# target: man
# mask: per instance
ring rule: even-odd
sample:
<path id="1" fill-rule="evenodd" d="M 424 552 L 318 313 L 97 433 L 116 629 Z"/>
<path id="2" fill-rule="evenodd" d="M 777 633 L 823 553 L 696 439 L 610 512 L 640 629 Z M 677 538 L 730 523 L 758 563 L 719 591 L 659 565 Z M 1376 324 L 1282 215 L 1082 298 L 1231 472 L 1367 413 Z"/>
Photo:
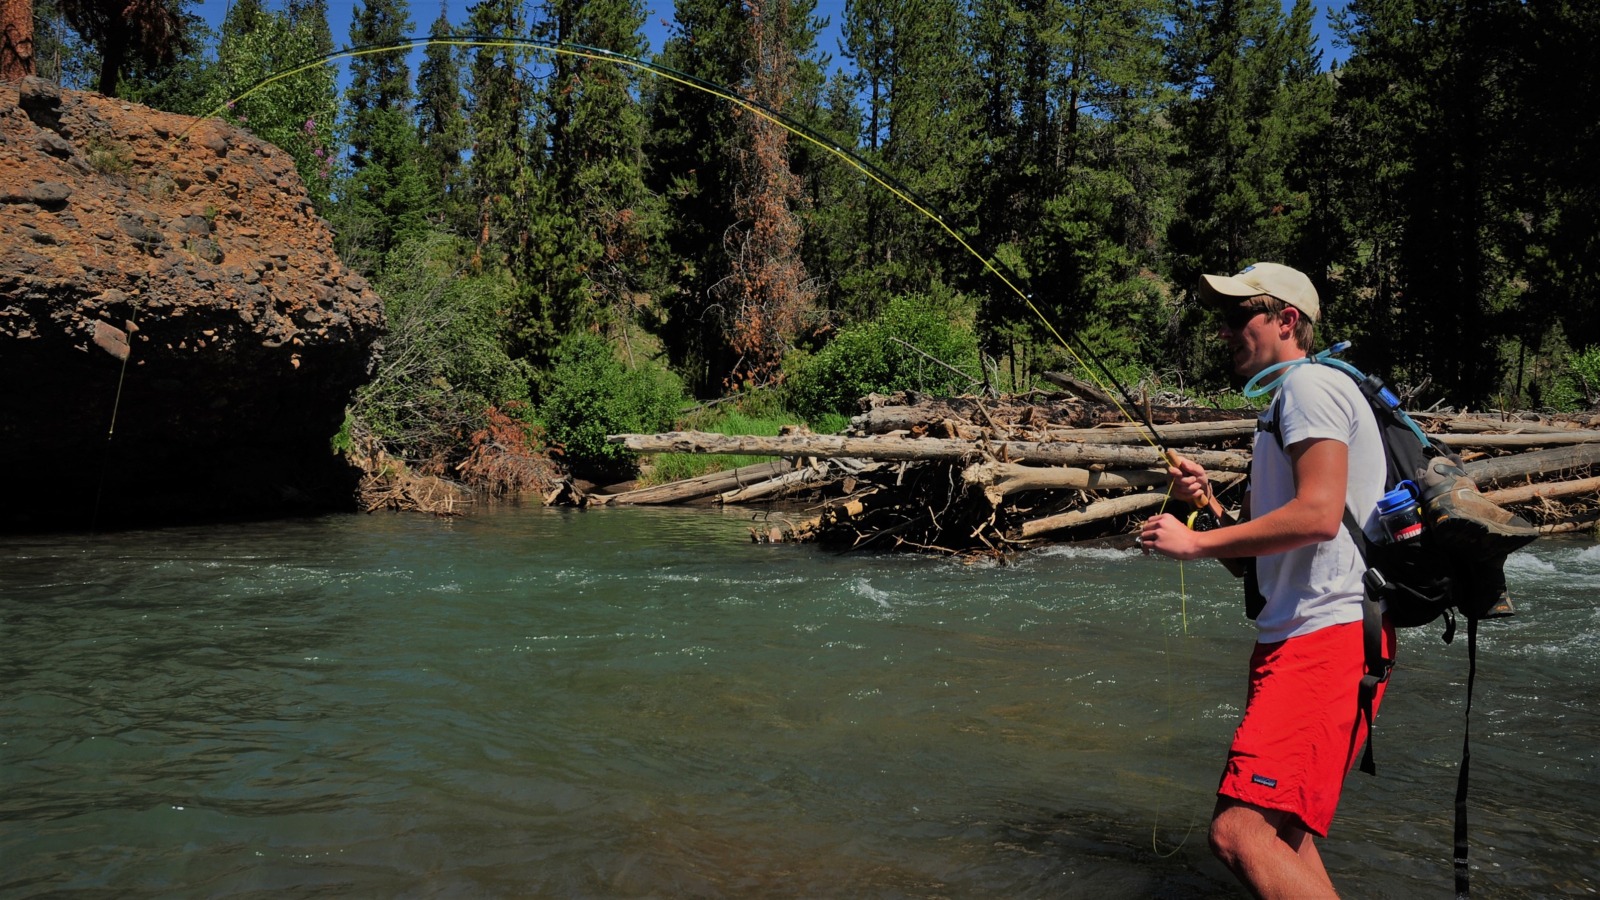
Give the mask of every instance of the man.
<path id="1" fill-rule="evenodd" d="M 1254 557 L 1260 607 L 1245 711 L 1230 748 L 1209 833 L 1213 851 L 1257 897 L 1336 897 L 1314 841 L 1327 834 L 1345 778 L 1365 741 L 1367 723 L 1359 713 L 1358 689 L 1365 667 L 1362 628 L 1362 559 L 1342 520 L 1347 506 L 1370 536 L 1379 534 L 1374 511 L 1382 492 L 1385 468 L 1382 443 L 1373 414 L 1351 378 L 1329 366 L 1291 365 L 1262 419 L 1255 440 L 1244 520 L 1208 531 L 1193 532 L 1172 515 L 1158 515 L 1145 522 L 1139 539 L 1143 549 L 1178 559 Z M 1304 273 L 1273 263 L 1258 263 L 1233 276 L 1202 276 L 1200 294 L 1223 311 L 1222 338 L 1236 375 L 1250 377 L 1273 365 L 1306 358 L 1320 307 L 1316 290 Z M 1203 467 L 1180 457 L 1170 471 L 1177 500 L 1206 503 L 1221 518 Z M 1384 655 L 1393 660 L 1394 631 L 1385 620 Z"/>

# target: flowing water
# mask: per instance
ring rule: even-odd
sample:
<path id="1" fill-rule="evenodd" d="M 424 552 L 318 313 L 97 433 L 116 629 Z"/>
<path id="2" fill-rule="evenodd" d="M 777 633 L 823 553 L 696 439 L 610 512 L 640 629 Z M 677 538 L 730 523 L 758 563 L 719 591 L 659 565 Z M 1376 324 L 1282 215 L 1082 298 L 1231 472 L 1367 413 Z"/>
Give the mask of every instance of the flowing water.
<path id="1" fill-rule="evenodd" d="M 1203 836 L 1224 749 L 1239 711 L 1252 630 L 1240 614 L 1236 586 L 1215 564 L 1178 565 L 1123 552 L 1048 549 L 999 565 L 749 544 L 745 513 L 703 511 L 502 509 L 455 521 L 383 514 L 91 536 L 0 538 L 0 896 L 1065 897 L 1236 897 L 1236 883 L 1210 856 Z M 1484 626 L 1473 720 L 1472 849 L 1475 888 L 1486 897 L 1582 896 L 1600 889 L 1600 546 L 1548 538 L 1513 556 L 1507 567 L 1521 616 Z M 1353 775 L 1323 856 L 1347 897 L 1449 896 L 1452 805 L 1465 691 L 1465 641 L 1445 646 L 1432 628 L 1404 632 L 1400 667 L 1376 733 L 1377 778 Z"/>

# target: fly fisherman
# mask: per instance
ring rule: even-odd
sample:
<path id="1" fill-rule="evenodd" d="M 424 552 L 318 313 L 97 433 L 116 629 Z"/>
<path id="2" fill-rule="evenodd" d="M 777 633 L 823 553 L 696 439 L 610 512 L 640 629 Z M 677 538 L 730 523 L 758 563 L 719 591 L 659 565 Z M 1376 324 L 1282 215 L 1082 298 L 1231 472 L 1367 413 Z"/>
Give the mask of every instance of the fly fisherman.
<path id="1" fill-rule="evenodd" d="M 1326 365 L 1291 366 L 1257 426 L 1243 521 L 1197 533 L 1168 513 L 1144 523 L 1139 540 L 1142 549 L 1180 560 L 1255 558 L 1255 578 L 1245 582 L 1259 633 L 1251 659 L 1246 707 L 1229 751 L 1210 828 L 1211 849 L 1257 897 L 1336 897 L 1314 839 L 1327 835 L 1346 776 L 1358 758 L 1369 725 L 1359 713 L 1358 690 L 1364 671 L 1362 558 L 1342 522 L 1347 505 L 1370 535 L 1378 533 L 1372 513 L 1383 491 L 1385 457 L 1375 418 L 1352 378 Z M 1248 378 L 1273 365 L 1307 357 L 1319 311 L 1318 295 L 1307 275 L 1286 266 L 1262 261 L 1233 276 L 1201 276 L 1200 294 L 1223 314 L 1220 332 L 1236 375 Z M 1180 456 L 1169 470 L 1176 499 L 1207 504 L 1214 515 L 1226 522 L 1202 467 Z M 1394 659 L 1394 630 L 1384 617 L 1384 657 Z M 1385 685 L 1379 684 L 1374 713 Z"/>

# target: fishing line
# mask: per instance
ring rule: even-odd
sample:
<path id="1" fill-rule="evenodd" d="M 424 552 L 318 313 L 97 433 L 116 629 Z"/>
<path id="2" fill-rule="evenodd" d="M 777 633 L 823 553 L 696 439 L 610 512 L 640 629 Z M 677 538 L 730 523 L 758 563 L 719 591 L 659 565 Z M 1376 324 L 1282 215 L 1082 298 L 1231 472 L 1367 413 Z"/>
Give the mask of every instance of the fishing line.
<path id="1" fill-rule="evenodd" d="M 533 38 L 486 37 L 474 36 L 414 38 L 329 52 L 295 67 L 276 72 L 253 83 L 236 96 L 214 107 L 202 119 L 218 118 L 224 110 L 258 90 L 276 82 L 337 60 L 437 46 L 532 50 L 594 61 L 609 62 L 643 71 L 731 103 L 778 126 L 848 165 L 936 224 L 1022 302 L 1056 342 L 1090 378 L 1128 421 L 1141 421 L 1148 433 L 1140 436 L 1170 464 L 1176 466 L 1176 455 L 1161 437 L 1147 409 L 1133 399 L 1130 391 L 1078 334 L 1073 335 L 1078 349 L 1056 329 L 1027 293 L 996 267 L 994 261 L 980 253 L 932 204 L 886 171 L 844 149 L 837 141 L 758 102 L 739 94 L 736 90 L 660 64 L 592 46 Z M 1107 381 L 1138 414 L 1137 418 L 1107 390 Z M 199 119 L 173 138 L 182 141 L 198 123 Z M 1203 508 L 1208 499 L 1196 497 L 1194 506 Z M 1166 499 L 1158 511 L 1166 511 Z M 1180 561 L 1180 583 L 1183 569 Z"/>
<path id="2" fill-rule="evenodd" d="M 587 45 L 531 38 L 459 36 L 455 37 L 410 38 L 379 45 L 369 45 L 327 53 L 295 67 L 262 78 L 206 114 L 203 119 L 218 117 L 228 107 L 273 83 L 337 60 L 437 46 L 530 50 L 615 64 L 651 73 L 663 79 L 716 97 L 778 126 L 846 164 L 937 225 L 1023 303 L 1055 341 L 1089 377 L 1128 421 L 1141 421 L 1147 433 L 1140 436 L 1170 464 L 1176 466 L 1176 454 L 1164 443 L 1148 411 L 1138 402 L 1105 363 L 1076 333 L 1070 342 L 1041 311 L 1030 296 L 956 230 L 934 206 L 894 176 L 843 148 L 840 143 L 733 89 L 660 64 Z M 1187 631 L 1186 592 L 1180 560 L 1180 612 L 1185 635 Z M 1137 418 L 1107 390 L 1107 381 L 1137 414 Z M 174 138 L 181 141 L 199 123 L 199 119 Z M 1163 500 L 1162 511 L 1171 495 L 1171 483 Z M 1207 504 L 1205 498 L 1196 498 L 1196 508 Z"/>
<path id="3" fill-rule="evenodd" d="M 1159 840 L 1160 822 L 1165 809 L 1164 800 L 1158 799 L 1155 815 L 1151 829 L 1151 852 L 1161 858 L 1169 858 L 1176 855 L 1185 846 L 1194 829 L 1199 817 L 1194 805 L 1190 803 L 1191 817 L 1182 837 L 1166 853 L 1161 850 Z M 1170 742 L 1173 731 L 1173 711 L 1175 707 L 1174 688 L 1176 682 L 1174 673 L 1172 641 L 1170 635 L 1163 635 L 1163 653 L 1166 663 L 1166 715 L 1167 741 Z M 1187 627 L 1185 623 L 1185 637 L 1187 634 Z"/>
<path id="4" fill-rule="evenodd" d="M 142 294 L 136 292 L 131 307 L 129 317 L 126 321 L 126 347 L 121 361 L 106 440 L 102 453 L 102 459 L 91 516 L 90 529 L 91 533 L 96 531 L 103 497 L 110 454 L 129 362 L 132 354 L 134 335 L 137 330 L 137 320 Z M 148 272 L 145 278 L 145 289 L 149 287 Z"/>
<path id="5" fill-rule="evenodd" d="M 1143 438 L 1152 448 L 1169 453 L 1151 419 L 1107 365 L 1075 334 L 1077 349 L 1061 334 L 1028 295 L 948 223 L 945 216 L 900 180 L 841 147 L 838 142 L 804 124 L 795 121 L 760 102 L 738 94 L 736 90 L 663 65 L 593 46 L 533 38 L 463 36 L 415 38 L 330 52 L 258 80 L 230 100 L 222 102 L 173 138 L 182 141 L 201 120 L 219 117 L 225 109 L 264 87 L 328 63 L 371 55 L 439 46 L 532 50 L 595 61 L 609 62 L 654 74 L 663 79 L 714 96 L 766 120 L 846 163 L 937 225 L 1021 301 L 1056 341 L 1129 421 L 1142 421 L 1149 434 Z M 1139 415 L 1137 419 L 1107 389 L 1107 380 Z"/>

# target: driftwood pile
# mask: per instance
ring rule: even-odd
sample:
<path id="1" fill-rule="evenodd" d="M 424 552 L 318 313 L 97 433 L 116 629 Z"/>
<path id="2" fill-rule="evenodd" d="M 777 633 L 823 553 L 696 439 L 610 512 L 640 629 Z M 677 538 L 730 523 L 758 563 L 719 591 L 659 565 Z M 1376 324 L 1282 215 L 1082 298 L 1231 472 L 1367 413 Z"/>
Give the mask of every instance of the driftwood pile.
<path id="1" fill-rule="evenodd" d="M 610 439 L 640 453 L 699 453 L 773 456 L 774 461 L 623 493 L 582 497 L 587 505 L 705 503 L 754 505 L 762 510 L 751 538 L 761 542 L 814 542 L 838 548 L 906 549 L 961 554 L 1002 554 L 1046 543 L 1093 541 L 1115 546 L 1129 545 L 1138 523 L 1168 504 L 1166 468 L 1144 425 L 1132 422 L 1113 404 L 1037 392 L 1023 397 L 934 399 L 914 394 L 872 395 L 844 435 L 817 435 L 798 429 L 776 437 L 743 437 L 697 432 L 614 435 Z M 1565 421 L 1497 415 L 1415 415 L 1421 426 L 1460 454 L 1485 495 L 1551 533 L 1592 530 L 1600 519 L 1600 431 L 1587 419 Z M 1254 431 L 1254 413 L 1189 406 L 1146 405 L 1164 444 L 1207 467 L 1224 506 L 1237 507 Z"/>

